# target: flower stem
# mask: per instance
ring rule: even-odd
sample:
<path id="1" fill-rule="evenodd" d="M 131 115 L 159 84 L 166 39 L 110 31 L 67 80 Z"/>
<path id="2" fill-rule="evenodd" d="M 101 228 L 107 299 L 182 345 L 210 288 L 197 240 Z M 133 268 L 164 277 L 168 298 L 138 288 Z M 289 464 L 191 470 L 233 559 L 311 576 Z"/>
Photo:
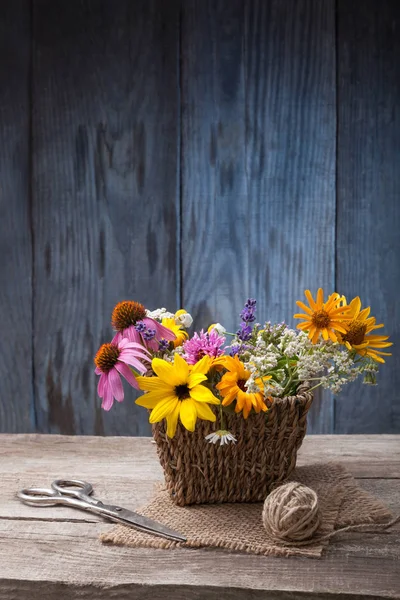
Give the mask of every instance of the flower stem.
<path id="1" fill-rule="evenodd" d="M 223 410 L 222 403 L 220 403 L 220 428 L 221 430 L 225 430 L 225 422 L 223 414 Z"/>

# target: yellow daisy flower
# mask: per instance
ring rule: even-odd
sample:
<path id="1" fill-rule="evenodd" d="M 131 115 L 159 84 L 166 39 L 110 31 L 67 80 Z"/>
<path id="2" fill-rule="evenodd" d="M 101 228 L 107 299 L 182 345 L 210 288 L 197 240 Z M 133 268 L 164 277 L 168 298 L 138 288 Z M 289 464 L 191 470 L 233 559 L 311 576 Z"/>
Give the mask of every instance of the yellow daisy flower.
<path id="1" fill-rule="evenodd" d="M 252 408 L 258 413 L 267 411 L 267 407 L 264 401 L 264 396 L 262 392 L 250 393 L 246 391 L 245 384 L 251 374 L 239 359 L 237 355 L 233 357 L 227 356 L 218 358 L 227 371 L 222 377 L 216 387 L 220 392 L 223 397 L 222 406 L 228 406 L 236 399 L 235 413 L 243 411 L 243 416 L 246 420 Z M 272 376 L 265 376 L 263 380 L 269 380 Z M 261 380 L 259 383 L 260 390 L 263 389 Z"/>
<path id="2" fill-rule="evenodd" d="M 338 341 L 350 350 L 355 349 L 360 356 L 367 356 L 378 362 L 383 363 L 386 361 L 380 356 L 391 356 L 391 354 L 386 352 L 382 352 L 381 349 L 391 346 L 393 343 L 387 342 L 390 336 L 378 335 L 368 335 L 372 331 L 383 327 L 383 324 L 376 325 L 376 319 L 373 317 L 369 317 L 370 307 L 367 307 L 361 310 L 361 302 L 359 297 L 355 297 L 349 304 L 349 313 L 351 320 L 345 324 L 346 333 L 338 333 Z M 343 298 L 344 305 L 347 299 Z"/>
<path id="3" fill-rule="evenodd" d="M 176 337 L 173 342 L 175 348 L 182 345 L 189 337 L 188 333 L 184 330 L 180 324 L 176 324 L 174 318 L 162 318 L 162 325 L 166 327 L 174 333 Z"/>
<path id="4" fill-rule="evenodd" d="M 206 372 L 210 366 L 206 356 L 190 369 L 185 360 L 175 353 L 173 364 L 158 358 L 152 359 L 152 369 L 156 375 L 155 377 L 137 377 L 140 389 L 148 391 L 142 397 L 136 400 L 136 404 L 152 410 L 149 420 L 151 424 L 166 418 L 167 422 L 167 435 L 172 438 L 175 434 L 179 417 L 184 427 L 190 431 L 194 431 L 197 418 L 215 422 L 216 417 L 208 404 L 220 405 L 220 401 L 215 397 L 209 389 L 201 384 L 207 380 Z"/>
<path id="5" fill-rule="evenodd" d="M 296 303 L 305 313 L 294 314 L 294 318 L 302 319 L 305 321 L 297 325 L 298 329 L 308 332 L 309 339 L 315 344 L 318 340 L 321 333 L 324 340 L 330 339 L 334 342 L 338 342 L 336 332 L 346 333 L 345 323 L 352 319 L 349 315 L 349 307 L 341 305 L 343 297 L 336 293 L 331 294 L 324 304 L 324 293 L 322 288 L 319 288 L 315 302 L 309 289 L 304 291 L 305 295 L 309 303 L 309 307 L 301 301 L 296 301 Z"/>

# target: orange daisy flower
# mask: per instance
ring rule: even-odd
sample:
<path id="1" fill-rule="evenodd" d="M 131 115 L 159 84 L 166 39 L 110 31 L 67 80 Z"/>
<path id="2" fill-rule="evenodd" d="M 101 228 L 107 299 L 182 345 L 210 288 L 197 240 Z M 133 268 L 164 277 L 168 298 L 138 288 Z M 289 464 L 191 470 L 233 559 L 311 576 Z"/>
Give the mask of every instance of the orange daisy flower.
<path id="1" fill-rule="evenodd" d="M 383 324 L 376 325 L 376 319 L 373 317 L 369 317 L 370 311 L 370 306 L 361 310 L 361 302 L 359 297 L 355 297 L 349 304 L 349 314 L 352 319 L 345 324 L 346 333 L 338 333 L 338 341 L 350 350 L 354 349 L 360 356 L 368 356 L 377 362 L 384 363 L 382 356 L 391 356 L 391 354 L 386 352 L 382 352 L 381 349 L 391 346 L 393 344 L 387 341 L 389 336 L 370 334 L 374 330 L 384 327 Z"/>
<path id="2" fill-rule="evenodd" d="M 305 313 L 294 314 L 294 318 L 303 319 L 303 322 L 298 324 L 297 328 L 308 333 L 309 338 L 314 345 L 318 340 L 321 334 L 324 340 L 331 339 L 333 343 L 338 341 L 337 336 L 337 332 L 346 333 L 345 323 L 353 318 L 349 314 L 349 307 L 342 305 L 343 297 L 336 293 L 331 294 L 326 302 L 324 302 L 324 293 L 322 288 L 319 288 L 315 302 L 309 289 L 304 291 L 305 295 L 309 303 L 309 306 L 300 301 L 295 302 Z"/>

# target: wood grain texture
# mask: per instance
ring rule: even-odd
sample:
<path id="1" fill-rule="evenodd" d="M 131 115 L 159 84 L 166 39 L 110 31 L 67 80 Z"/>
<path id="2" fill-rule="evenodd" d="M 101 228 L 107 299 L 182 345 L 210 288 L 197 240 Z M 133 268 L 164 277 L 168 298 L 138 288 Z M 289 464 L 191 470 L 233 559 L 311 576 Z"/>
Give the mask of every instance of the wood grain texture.
<path id="1" fill-rule="evenodd" d="M 378 2 L 367 0 L 361 4 L 338 0 L 338 166 L 337 249 L 337 289 L 351 298 L 359 294 L 365 306 L 371 306 L 371 314 L 377 318 L 377 323 L 383 323 L 394 344 L 393 355 L 381 369 L 378 389 L 360 385 L 349 386 L 337 401 L 335 430 L 342 433 L 400 432 L 400 406 L 399 402 L 400 374 L 396 357 L 400 340 L 400 306 L 397 300 L 400 277 L 400 204 L 399 200 L 400 180 L 399 162 L 400 158 L 400 6 L 398 2 L 389 0 Z"/>
<path id="2" fill-rule="evenodd" d="M 230 332 L 237 329 L 240 309 L 248 296 L 258 298 L 258 319 L 290 322 L 304 288 L 323 285 L 333 289 L 334 277 L 335 168 L 335 91 L 334 2 L 300 1 L 294 4 L 275 0 L 254 2 L 232 1 L 183 3 L 182 48 L 182 177 L 183 303 L 196 314 L 198 328 L 220 320 Z M 309 431 L 330 432 L 333 426 L 331 397 L 317 394 L 309 422 Z M 194 265 L 193 256 L 202 257 Z"/>
<path id="3" fill-rule="evenodd" d="M 213 551 L 185 550 L 164 551 L 143 549 L 132 549 L 101 545 L 97 537 L 111 525 L 88 514 L 61 507 L 41 509 L 26 506 L 14 500 L 14 513 L 10 513 L 12 492 L 24 485 L 49 483 L 55 475 L 77 474 L 76 468 L 79 464 L 80 475 L 92 481 L 99 497 L 134 508 L 151 495 L 150 483 L 160 479 L 161 473 L 154 446 L 149 439 L 21 435 L 2 435 L 0 442 L 0 600 L 26 599 L 43 600 L 58 597 L 65 599 L 146 598 L 157 600 L 171 595 L 180 600 L 225 598 L 229 600 L 270 598 L 275 599 L 353 599 L 400 598 L 400 575 L 398 569 L 400 546 L 400 525 L 389 535 L 346 535 L 331 545 L 322 560 L 271 558 Z M 363 487 L 379 496 L 395 510 L 400 509 L 400 445 L 399 436 L 308 436 L 298 457 L 301 464 L 314 460 L 340 460 L 356 474 L 369 475 L 361 481 Z M 397 473 L 398 479 L 390 479 L 387 474 Z"/>
<path id="4" fill-rule="evenodd" d="M 336 100 L 335 81 L 335 5 L 334 1 L 302 0 L 293 3 L 277 0 L 261 1 L 246 4 L 246 134 L 248 191 L 251 204 L 249 215 L 249 252 L 253 292 L 259 301 L 259 314 L 274 322 L 285 321 L 293 326 L 295 322 L 292 316 L 297 311 L 295 301 L 303 298 L 304 289 L 309 288 L 315 292 L 319 286 L 333 291 L 334 281 L 335 165 Z M 333 429 L 332 395 L 319 389 L 308 418 L 309 433 L 331 433 Z"/>
<path id="5" fill-rule="evenodd" d="M 183 600 L 194 598 L 204 599 L 231 598 L 235 600 L 253 598 L 267 598 L 356 599 L 400 598 L 400 576 L 397 570 L 399 547 L 395 556 L 369 556 L 365 550 L 363 555 L 359 556 L 333 550 L 322 560 L 275 558 L 252 556 L 212 551 L 182 550 L 166 551 L 102 546 L 97 537 L 110 525 L 100 524 L 0 521 L 0 556 L 4 561 L 0 578 L 0 598 L 5 599 L 6 584 L 11 580 L 20 598 L 39 598 L 40 592 L 50 599 L 57 585 L 63 584 L 67 598 L 98 598 L 101 588 L 114 593 L 116 598 L 149 598 L 159 600 L 172 595 Z M 87 595 L 79 596 L 76 589 L 79 585 Z M 31 586 L 31 596 L 25 595 L 28 581 Z M 13 561 L 3 559 L 12 557 Z"/>
<path id="6" fill-rule="evenodd" d="M 1 435 L 0 443 L 0 518 L 11 518 L 17 516 L 29 519 L 70 519 L 82 521 L 98 520 L 91 515 L 64 507 L 47 508 L 39 513 L 37 508 L 15 503 L 15 491 L 23 487 L 46 485 L 53 480 L 62 477 L 67 477 L 90 480 L 98 496 L 105 499 L 115 499 L 115 495 L 120 498 L 119 502 L 130 508 L 136 508 L 148 500 L 153 492 L 155 483 L 162 480 L 162 470 L 157 458 L 156 448 L 149 438 L 101 438 L 89 436 L 82 437 L 30 435 Z M 400 436 L 326 436 L 314 435 L 306 437 L 299 451 L 297 465 L 304 465 L 319 462 L 340 462 L 357 478 L 363 481 L 379 496 L 379 485 L 384 478 L 382 499 L 391 503 L 400 501 Z M 397 496 L 397 500 L 392 499 L 393 494 Z"/>
<path id="7" fill-rule="evenodd" d="M 181 43 L 181 99 L 182 121 L 181 149 L 182 153 L 181 181 L 182 207 L 182 303 L 195 317 L 195 328 L 200 329 L 218 321 L 226 325 L 229 331 L 235 331 L 243 303 L 250 293 L 248 255 L 248 201 L 245 168 L 245 97 L 243 51 L 244 29 L 244 0 L 191 0 L 182 4 Z"/>
<path id="8" fill-rule="evenodd" d="M 30 15 L 29 2 L 23 0 L 2 5 L 0 24 L 0 53 L 2 57 L 0 64 L 0 254 L 1 258 L 0 277 L 0 312 L 2 319 L 0 342 L 0 431 L 15 432 L 27 432 L 34 429 L 33 411 L 32 356 L 32 246 L 30 222 L 29 172 L 30 130 L 29 84 L 30 78 Z"/>
<path id="9" fill-rule="evenodd" d="M 100 344 L 110 340 L 112 332 L 108 323 L 114 303 L 126 299 L 137 299 L 152 308 L 163 304 L 176 310 L 178 291 L 177 247 L 177 68 L 178 8 L 176 2 L 113 0 L 55 3 L 48 0 L 34 1 L 34 146 L 35 320 L 34 343 L 39 430 L 64 433 L 129 434 L 150 434 L 146 411 L 133 405 L 133 389 L 128 389 L 125 401 L 106 414 L 101 411 L 93 368 L 93 356 Z"/>

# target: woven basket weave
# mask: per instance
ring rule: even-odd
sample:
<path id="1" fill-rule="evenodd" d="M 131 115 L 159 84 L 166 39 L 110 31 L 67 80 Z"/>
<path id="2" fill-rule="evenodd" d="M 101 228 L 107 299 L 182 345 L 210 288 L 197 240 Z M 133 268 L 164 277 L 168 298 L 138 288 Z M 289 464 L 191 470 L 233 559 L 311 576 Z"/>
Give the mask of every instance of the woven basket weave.
<path id="1" fill-rule="evenodd" d="M 306 418 L 313 399 L 312 393 L 308 391 L 308 386 L 299 387 L 298 396 L 276 399 L 267 413 L 251 414 L 246 421 L 241 415 L 229 414 L 225 415 L 226 427 L 237 439 L 237 444 L 220 445 L 207 443 L 203 438 L 215 430 L 215 425 L 207 421 L 198 420 L 194 432 L 189 432 L 179 424 L 174 439 L 167 438 L 164 421 L 153 425 L 153 432 L 161 464 L 164 470 L 166 486 L 176 504 L 182 506 L 192 504 L 224 502 L 256 502 L 263 501 L 269 493 L 272 485 L 285 479 L 295 467 L 298 447 L 300 447 L 306 432 Z"/>

